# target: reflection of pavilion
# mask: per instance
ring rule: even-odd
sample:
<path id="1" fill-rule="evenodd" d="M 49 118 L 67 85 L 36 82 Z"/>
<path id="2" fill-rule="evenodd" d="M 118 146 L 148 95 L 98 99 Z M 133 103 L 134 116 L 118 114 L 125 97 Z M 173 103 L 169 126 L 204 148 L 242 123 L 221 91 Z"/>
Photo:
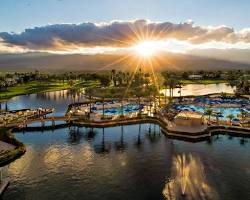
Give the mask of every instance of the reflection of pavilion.
<path id="1" fill-rule="evenodd" d="M 153 128 L 150 126 L 152 126 L 150 123 L 149 128 L 149 129 L 147 133 L 146 134 L 147 137 L 151 143 L 156 143 L 158 140 L 159 142 L 159 140 L 161 136 L 161 131 L 159 129 L 159 125 L 153 124 Z M 156 130 L 156 127 L 158 127 L 158 130 Z"/>
<path id="2" fill-rule="evenodd" d="M 86 141 L 90 141 L 94 139 L 97 133 L 96 132 L 94 129 L 95 128 L 89 128 L 87 129 L 86 127 L 84 131 L 82 131 L 80 127 L 76 126 L 73 127 L 70 127 L 69 130 L 69 142 L 72 143 L 76 143 L 76 144 L 80 143 L 80 141 L 83 137 Z"/>

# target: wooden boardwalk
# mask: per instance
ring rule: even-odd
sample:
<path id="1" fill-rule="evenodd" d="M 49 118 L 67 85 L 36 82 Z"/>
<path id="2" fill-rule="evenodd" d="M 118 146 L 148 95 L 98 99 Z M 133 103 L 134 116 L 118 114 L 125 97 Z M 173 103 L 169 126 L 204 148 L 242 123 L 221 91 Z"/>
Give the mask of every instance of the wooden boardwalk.
<path id="1" fill-rule="evenodd" d="M 32 119 L 28 119 L 27 121 L 12 123 L 11 123 L 4 127 L 9 128 L 23 127 L 29 124 L 36 123 L 36 122 L 40 122 L 42 127 L 43 122 L 44 123 L 47 122 L 51 122 L 52 125 L 50 126 L 53 126 L 53 123 L 57 121 L 73 121 L 79 119 L 75 117 L 70 117 L 70 118 L 66 116 L 56 116 L 58 117 L 54 116 L 56 117 L 49 117 L 41 119 L 39 118 Z"/>

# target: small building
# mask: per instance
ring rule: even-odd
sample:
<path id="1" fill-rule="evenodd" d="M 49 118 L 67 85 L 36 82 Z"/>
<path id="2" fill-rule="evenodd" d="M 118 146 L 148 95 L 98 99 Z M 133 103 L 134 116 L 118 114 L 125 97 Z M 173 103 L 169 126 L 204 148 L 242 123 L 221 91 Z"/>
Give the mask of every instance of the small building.
<path id="1" fill-rule="evenodd" d="M 201 75 L 189 75 L 188 78 L 194 80 L 199 80 L 203 78 L 203 76 Z"/>
<path id="2" fill-rule="evenodd" d="M 174 121 L 176 125 L 185 126 L 200 126 L 204 124 L 204 121 L 203 114 L 199 113 L 200 112 L 186 111 L 182 111 L 176 115 L 174 119 Z"/>

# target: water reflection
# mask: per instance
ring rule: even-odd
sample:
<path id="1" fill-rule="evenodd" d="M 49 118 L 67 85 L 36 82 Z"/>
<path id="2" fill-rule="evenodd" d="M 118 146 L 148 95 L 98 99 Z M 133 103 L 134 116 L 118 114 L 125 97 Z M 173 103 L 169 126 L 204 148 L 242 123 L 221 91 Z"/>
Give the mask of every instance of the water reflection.
<path id="1" fill-rule="evenodd" d="M 179 88 L 175 88 L 173 92 L 174 93 L 174 97 L 179 97 L 180 95 L 181 94 L 181 96 L 202 95 L 204 95 L 216 93 L 234 93 L 234 92 L 236 89 L 236 87 L 232 87 L 226 83 L 222 83 L 218 84 L 206 84 L 208 85 L 202 84 L 189 84 L 182 86 L 181 91 L 181 93 Z M 160 91 L 160 92 L 167 96 L 169 96 L 169 89 L 163 90 Z"/>
<path id="2" fill-rule="evenodd" d="M 155 124 L 150 124 L 148 131 L 146 134 L 147 139 L 153 144 L 158 142 L 160 140 L 161 136 L 160 126 Z M 153 129 L 152 127 L 153 125 Z"/>
<path id="3" fill-rule="evenodd" d="M 111 144 L 105 141 L 105 128 L 102 128 L 102 139 L 101 144 L 98 144 L 94 146 L 94 149 L 96 153 L 100 154 L 109 153 L 111 149 Z"/>
<path id="4" fill-rule="evenodd" d="M 141 124 L 139 124 L 138 129 L 138 134 L 137 139 L 135 144 L 139 149 L 140 147 L 143 143 L 143 141 L 141 137 Z"/>
<path id="5" fill-rule="evenodd" d="M 121 126 L 121 132 L 120 141 L 115 142 L 115 149 L 118 151 L 124 151 L 127 147 L 128 146 L 127 142 L 124 141 L 124 128 L 125 127 Z"/>
<path id="6" fill-rule="evenodd" d="M 244 146 L 239 143 L 244 138 L 238 137 L 230 140 L 227 135 L 214 136 L 210 137 L 212 142 L 209 146 L 206 141 L 197 143 L 193 143 L 170 139 L 160 134 L 159 125 L 150 124 L 140 124 L 120 127 L 96 128 L 73 127 L 41 132 L 15 133 L 16 137 L 27 145 L 27 151 L 25 155 L 11 164 L 6 173 L 11 179 L 11 183 L 3 198 L 5 200 L 18 200 L 35 199 L 41 200 L 54 199 L 91 199 L 95 200 L 102 199 L 119 199 L 123 200 L 132 199 L 140 200 L 149 199 L 199 199 L 214 199 L 247 199 L 250 195 L 249 185 L 250 175 L 249 170 L 250 163 L 249 156 L 250 144 L 249 139 L 244 139 Z M 88 132 L 95 132 L 94 137 Z"/>
<path id="7" fill-rule="evenodd" d="M 79 127 L 73 127 L 73 130 L 70 126 L 69 133 L 68 143 L 73 144 L 79 144 L 84 135 L 84 134 L 82 131 L 81 132 Z"/>
<path id="8" fill-rule="evenodd" d="M 97 130 L 96 132 L 94 128 L 83 128 L 75 126 L 71 126 L 73 127 L 69 127 L 69 135 L 68 142 L 71 144 L 79 144 L 81 141 L 81 139 L 85 139 L 84 140 L 89 142 L 93 141 L 97 134 Z"/>
<path id="9" fill-rule="evenodd" d="M 7 103 L 0 103 L 2 108 L 3 109 L 7 109 L 12 110 L 30 108 L 51 107 L 55 108 L 54 116 L 64 115 L 67 109 L 67 106 L 75 101 L 83 101 L 85 100 L 84 91 L 80 91 L 82 92 L 76 94 L 71 92 L 70 90 L 61 90 L 59 91 L 49 92 L 33 94 L 19 96 L 11 98 Z"/>
<path id="10" fill-rule="evenodd" d="M 199 157 L 191 155 L 181 154 L 183 155 L 178 155 L 173 159 L 172 168 L 172 178 L 168 180 L 163 190 L 163 194 L 167 200 L 174 200 L 181 199 L 190 200 L 194 200 L 198 199 L 203 200 L 215 199 L 215 193 L 207 181 L 204 172 L 204 168 L 202 163 L 199 158 Z"/>

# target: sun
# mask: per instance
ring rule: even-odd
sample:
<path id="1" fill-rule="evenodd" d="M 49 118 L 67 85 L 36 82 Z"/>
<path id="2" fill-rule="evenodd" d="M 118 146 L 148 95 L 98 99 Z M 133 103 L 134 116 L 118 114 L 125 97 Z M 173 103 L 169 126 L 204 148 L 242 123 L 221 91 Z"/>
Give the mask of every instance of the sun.
<path id="1" fill-rule="evenodd" d="M 152 57 L 159 49 L 159 45 L 157 41 L 145 41 L 141 42 L 134 46 L 133 48 L 137 54 L 138 53 L 140 56 L 145 57 Z"/>

